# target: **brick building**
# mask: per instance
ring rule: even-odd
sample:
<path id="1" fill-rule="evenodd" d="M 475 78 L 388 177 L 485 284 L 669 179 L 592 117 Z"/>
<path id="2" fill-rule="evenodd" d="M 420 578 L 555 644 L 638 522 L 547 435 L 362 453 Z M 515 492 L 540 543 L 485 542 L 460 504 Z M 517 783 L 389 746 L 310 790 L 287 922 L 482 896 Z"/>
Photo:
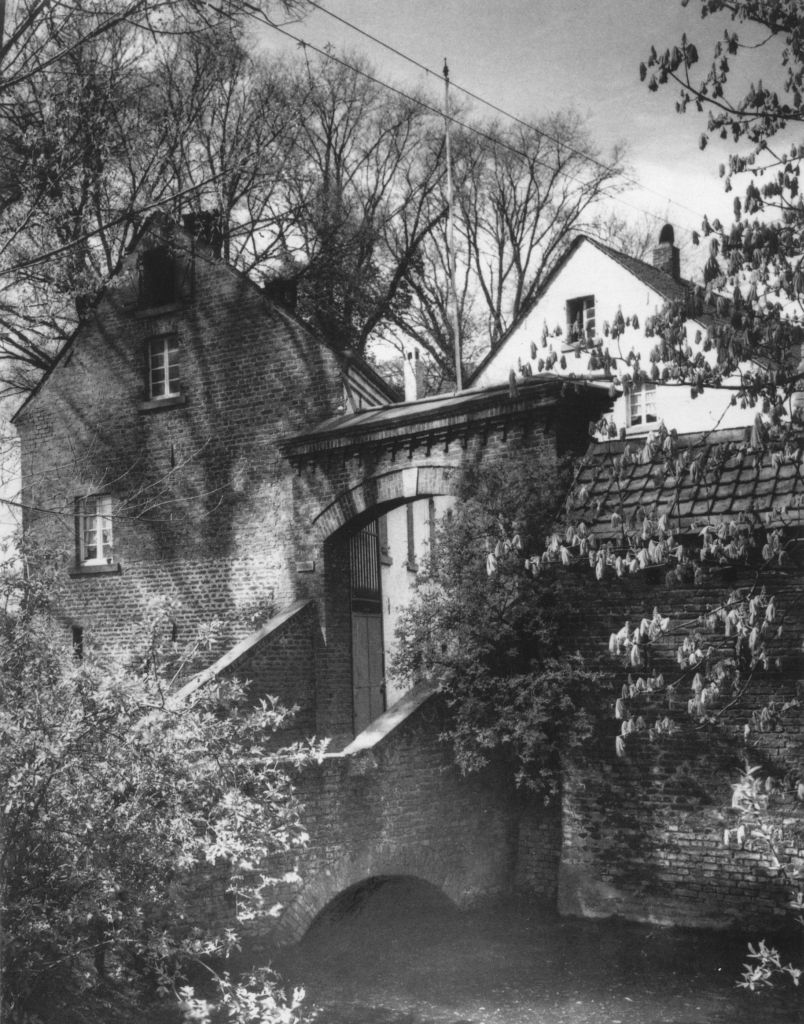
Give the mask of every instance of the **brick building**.
<path id="1" fill-rule="evenodd" d="M 309 333 L 293 315 L 244 276 L 223 265 L 203 238 L 154 218 L 119 276 L 62 350 L 54 366 L 14 418 L 20 436 L 25 531 L 64 566 L 60 613 L 75 642 L 129 651 L 137 641 L 144 612 L 155 602 L 168 602 L 169 628 L 178 644 L 188 640 L 200 624 L 217 618 L 225 624 L 217 652 L 249 633 L 254 623 L 306 596 L 308 546 L 302 510 L 294 499 L 295 471 L 278 450 L 277 439 L 344 412 L 389 402 L 398 396 L 365 362 L 336 352 Z"/>
<path id="2" fill-rule="evenodd" d="M 129 652 L 142 640 L 142 621 L 155 606 L 163 608 L 166 634 L 179 645 L 191 640 L 200 625 L 217 619 L 223 624 L 207 659 L 254 679 L 261 688 L 299 706 L 298 730 L 349 739 L 399 695 L 383 688 L 392 617 L 408 592 L 433 527 L 436 504 L 449 495 L 462 462 L 491 447 L 500 449 L 529 431 L 532 444 L 543 444 L 540 425 L 551 419 L 549 450 L 583 449 L 584 424 L 608 402 L 603 389 L 569 394 L 557 415 L 559 381 L 536 382 L 513 402 L 506 387 L 407 403 L 362 360 L 336 351 L 310 333 L 288 308 L 220 261 L 205 237 L 154 218 L 116 280 L 66 344 L 52 369 L 15 416 L 21 447 L 25 531 L 63 567 L 58 614 L 74 644 Z"/>
<path id="3" fill-rule="evenodd" d="M 588 448 L 587 425 L 609 407 L 608 385 L 521 372 L 509 387 L 510 368 L 532 344 L 527 321 L 481 367 L 474 389 L 406 402 L 359 359 L 338 353 L 310 333 L 288 309 L 220 261 L 204 238 L 154 219 L 113 287 L 108 288 L 15 419 L 20 436 L 26 530 L 60 565 L 59 618 L 75 644 L 132 651 L 151 607 L 161 604 L 166 635 L 181 645 L 211 618 L 223 621 L 217 645 L 206 655 L 208 673 L 234 672 L 297 707 L 296 732 L 350 741 L 397 696 L 383 689 L 389 620 L 411 581 L 433 525 L 435 504 L 451 497 L 462 468 L 524 446 L 547 463 Z M 623 723 L 614 714 L 599 723 L 583 762 L 568 766 L 561 804 L 551 808 L 503 799 L 501 785 L 453 790 L 488 816 L 477 827 L 491 836 L 483 885 L 503 885 L 491 867 L 504 848 L 508 875 L 520 888 L 555 898 L 569 912 L 715 924 L 778 914 L 786 895 L 778 879 L 768 879 L 758 851 L 723 847 L 730 785 L 739 764 L 745 708 L 725 714 L 719 729 L 700 730 L 681 699 L 639 691 L 630 702 L 633 717 L 673 720 L 673 733 L 653 744 L 642 731 L 626 739 L 628 757 L 616 757 L 616 740 Z M 306 796 L 321 820 L 312 845 L 310 913 L 332 894 L 316 872 L 352 885 L 364 870 L 390 871 L 405 863 L 458 893 L 467 880 L 448 874 L 468 834 L 444 787 L 445 760 L 424 710 L 376 754 L 389 770 L 376 776 L 376 849 L 366 850 L 366 781 L 332 761 Z M 717 438 L 688 435 L 677 442 L 691 454 L 672 481 L 658 470 L 666 455 L 623 459 L 624 441 L 593 446 L 579 479 L 589 509 L 575 509 L 604 538 L 610 534 L 613 496 L 626 514 L 667 511 L 679 536 L 691 539 L 705 522 L 752 515 L 794 539 L 802 502 L 801 448 L 751 451 L 742 426 Z M 781 667 L 765 674 L 750 697 L 748 714 L 772 703 L 786 710 L 772 730 L 759 732 L 750 752 L 777 787 L 779 820 L 803 820 L 789 786 L 804 774 L 800 588 L 794 544 L 789 564 L 764 574 L 786 616 L 784 635 L 772 642 Z M 677 622 L 697 621 L 722 644 L 722 622 L 707 625 L 725 590 L 756 584 L 754 569 L 714 564 L 702 582 L 667 586 L 659 566 L 626 578 L 589 579 L 589 629 L 580 642 L 591 659 L 605 651 L 608 634 L 658 605 Z M 583 241 L 564 264 L 594 283 L 622 264 Z M 416 861 L 408 837 L 429 851 L 429 839 L 415 809 L 424 801 L 445 834 L 443 853 Z M 546 295 L 561 316 L 576 311 L 569 303 L 599 291 L 573 278 L 570 295 Z M 627 434 L 644 434 L 651 424 L 634 422 L 648 398 L 620 405 Z M 635 268 L 636 290 L 666 273 Z M 674 639 L 655 657 L 672 672 Z M 395 743 L 406 749 L 400 772 Z"/>

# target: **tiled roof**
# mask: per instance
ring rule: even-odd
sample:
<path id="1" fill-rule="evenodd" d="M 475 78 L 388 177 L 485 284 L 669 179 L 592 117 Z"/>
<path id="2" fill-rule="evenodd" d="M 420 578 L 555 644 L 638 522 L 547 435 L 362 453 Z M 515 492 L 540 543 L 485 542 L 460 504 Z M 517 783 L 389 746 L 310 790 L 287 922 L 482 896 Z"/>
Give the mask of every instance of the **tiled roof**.
<path id="1" fill-rule="evenodd" d="M 706 524 L 717 525 L 730 520 L 768 526 L 800 526 L 804 520 L 804 476 L 802 472 L 802 434 L 772 440 L 761 448 L 752 443 L 751 431 L 729 430 L 703 434 L 669 435 L 663 443 L 656 437 L 650 449 L 637 442 L 610 441 L 594 443 L 582 459 L 573 490 L 570 515 L 575 521 L 584 521 L 600 537 L 613 537 L 619 533 L 619 525 L 612 524 L 612 514 L 621 515 L 626 530 L 632 529 L 644 515 L 651 519 L 667 514 L 667 528 L 682 535 L 700 531 Z"/>
<path id="2" fill-rule="evenodd" d="M 687 281 L 677 280 L 666 272 L 647 263 L 640 259 L 622 253 L 588 236 L 584 236 L 588 242 L 600 251 L 607 255 L 649 287 L 670 301 L 685 301 L 691 286 Z"/>

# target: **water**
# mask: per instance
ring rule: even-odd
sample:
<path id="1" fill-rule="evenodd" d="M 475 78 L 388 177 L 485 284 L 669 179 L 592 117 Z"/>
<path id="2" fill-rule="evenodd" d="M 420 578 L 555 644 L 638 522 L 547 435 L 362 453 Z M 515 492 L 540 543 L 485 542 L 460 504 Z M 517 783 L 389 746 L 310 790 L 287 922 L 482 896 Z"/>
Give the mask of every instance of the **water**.
<path id="1" fill-rule="evenodd" d="M 406 879 L 390 879 L 347 894 L 322 914 L 299 945 L 283 953 L 276 965 L 288 981 L 305 986 L 307 1013 L 319 1024 L 727 1024 L 802 1024 L 804 1015 L 800 994 L 790 986 L 757 995 L 735 987 L 745 951 L 745 938 L 611 922 L 559 919 L 548 909 L 520 901 L 491 904 L 469 912 L 459 912 L 435 890 Z M 800 964 L 802 948 L 785 951 Z"/>

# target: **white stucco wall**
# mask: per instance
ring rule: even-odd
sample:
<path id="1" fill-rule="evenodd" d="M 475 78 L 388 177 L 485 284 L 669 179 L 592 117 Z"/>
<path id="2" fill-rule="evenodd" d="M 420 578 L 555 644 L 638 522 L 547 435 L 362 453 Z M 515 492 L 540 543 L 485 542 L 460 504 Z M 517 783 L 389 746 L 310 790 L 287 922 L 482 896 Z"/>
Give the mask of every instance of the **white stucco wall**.
<path id="1" fill-rule="evenodd" d="M 647 319 L 659 313 L 667 302 L 664 297 L 591 243 L 584 240 L 551 282 L 535 306 L 521 323 L 505 340 L 474 381 L 473 388 L 508 382 L 512 368 L 518 376 L 521 365 L 529 363 L 534 374 L 538 372 L 538 361 L 555 352 L 557 359 L 549 372 L 567 376 L 603 376 L 589 369 L 589 353 L 583 350 L 578 357 L 570 346 L 567 331 L 567 301 L 584 296 L 595 295 L 595 334 L 604 341 L 613 357 L 626 359 L 632 350 L 638 355 L 643 369 L 650 369 L 650 354 L 659 341 L 656 337 L 645 337 L 644 328 Z M 658 384 L 656 394 L 657 418 L 682 433 L 710 429 L 717 424 L 721 429 L 752 424 L 758 410 L 730 406 L 731 392 L 724 389 L 709 389 L 693 400 L 690 385 Z M 628 398 L 624 396 L 617 400 L 610 416 L 618 430 L 625 426 L 628 435 L 639 436 L 654 428 L 656 424 L 630 426 L 628 422 Z M 613 323 L 619 308 L 626 319 L 637 317 L 638 327 L 627 326 L 620 338 L 603 337 L 603 322 Z M 687 340 L 695 352 L 700 346 L 695 342 L 698 331 L 703 339 L 707 333 L 700 323 L 690 319 L 686 325 Z M 703 353 L 713 366 L 716 352 Z M 545 324 L 548 332 L 547 340 L 543 338 Z"/>
<path id="2" fill-rule="evenodd" d="M 408 555 L 408 520 L 407 505 L 393 510 L 386 515 L 388 564 L 383 564 L 381 570 L 386 690 L 386 701 L 388 708 L 406 692 L 398 680 L 394 680 L 390 670 L 397 647 L 395 633 L 400 615 L 411 599 L 416 576 L 425 564 L 430 554 L 431 518 L 430 500 L 426 498 L 411 502 L 413 526 L 413 546 L 416 557 L 414 566 L 409 566 Z M 440 521 L 454 502 L 453 498 L 445 496 L 436 496 L 433 501 L 436 522 Z"/>

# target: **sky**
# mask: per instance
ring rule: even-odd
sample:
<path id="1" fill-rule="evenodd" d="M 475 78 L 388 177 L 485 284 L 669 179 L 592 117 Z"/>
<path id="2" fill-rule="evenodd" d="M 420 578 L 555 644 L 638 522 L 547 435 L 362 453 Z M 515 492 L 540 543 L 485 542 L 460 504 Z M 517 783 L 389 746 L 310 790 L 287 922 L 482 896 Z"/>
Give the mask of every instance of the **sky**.
<path id="1" fill-rule="evenodd" d="M 429 75 L 315 8 L 302 20 L 284 27 L 310 44 L 361 51 L 371 59 L 380 78 L 401 87 L 427 87 L 438 104 L 443 93 L 442 66 L 446 56 L 452 81 L 520 118 L 531 120 L 571 106 L 583 115 L 604 158 L 615 143 L 625 143 L 627 164 L 642 188 L 628 190 L 615 205 L 617 214 L 637 222 L 649 213 L 658 230 L 666 219 L 675 225 L 677 241 L 682 244 L 699 228 L 704 213 L 730 224 L 734 195 L 725 196 L 717 166 L 726 159 L 731 147 L 716 140 L 702 152 L 697 144 L 706 122 L 706 114 L 674 112 L 678 91 L 670 84 L 652 94 L 639 79 L 639 62 L 646 59 L 653 43 L 660 52 L 679 42 L 684 31 L 700 52 L 699 75 L 704 75 L 713 41 L 732 23 L 720 17 L 701 20 L 698 0 L 685 7 L 678 0 L 467 0 L 320 0 L 320 5 L 435 72 Z M 297 47 L 269 28 L 259 32 L 261 45 L 286 51 Z M 754 52 L 754 61 L 767 63 L 774 57 L 766 47 Z"/>

